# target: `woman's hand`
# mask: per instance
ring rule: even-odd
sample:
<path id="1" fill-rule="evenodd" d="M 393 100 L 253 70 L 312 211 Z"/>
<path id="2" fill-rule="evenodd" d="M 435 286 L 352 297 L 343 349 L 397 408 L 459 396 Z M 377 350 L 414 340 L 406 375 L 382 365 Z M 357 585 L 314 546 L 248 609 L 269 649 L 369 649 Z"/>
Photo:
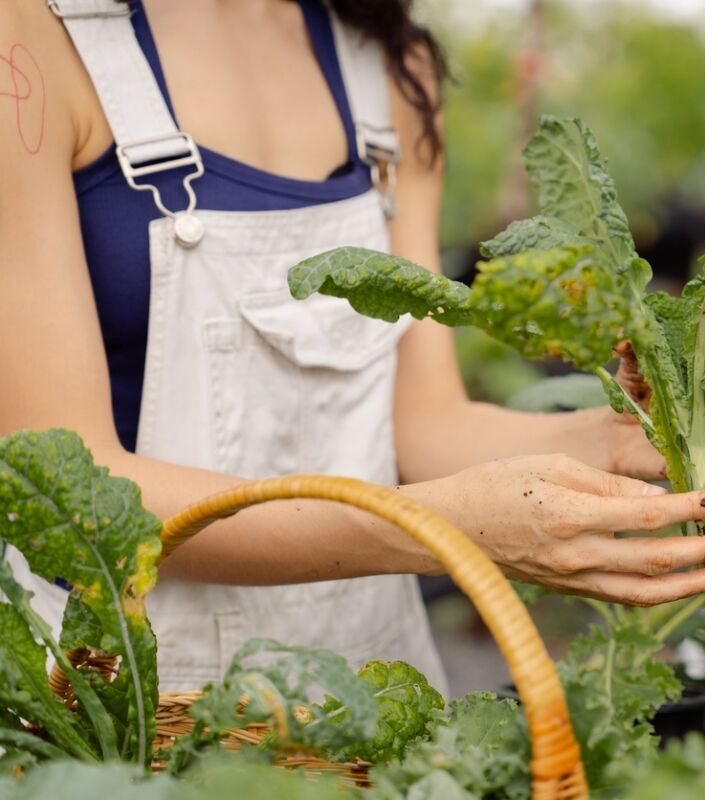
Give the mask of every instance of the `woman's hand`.
<path id="1" fill-rule="evenodd" d="M 636 605 L 653 605 L 705 591 L 705 569 L 675 572 L 705 562 L 705 537 L 615 538 L 615 531 L 656 530 L 676 523 L 705 517 L 705 493 L 667 494 L 664 490 L 633 479 L 621 477 L 589 467 L 564 455 L 523 457 L 493 461 L 437 481 L 406 487 L 420 502 L 436 509 L 469 535 L 509 578 L 550 587 L 554 590 Z"/>
<path id="2" fill-rule="evenodd" d="M 666 464 L 664 459 L 648 440 L 637 419 L 628 411 L 620 414 L 608 407 L 604 407 L 604 434 L 608 450 L 607 469 L 612 472 L 646 480 L 663 480 L 665 476 Z"/>

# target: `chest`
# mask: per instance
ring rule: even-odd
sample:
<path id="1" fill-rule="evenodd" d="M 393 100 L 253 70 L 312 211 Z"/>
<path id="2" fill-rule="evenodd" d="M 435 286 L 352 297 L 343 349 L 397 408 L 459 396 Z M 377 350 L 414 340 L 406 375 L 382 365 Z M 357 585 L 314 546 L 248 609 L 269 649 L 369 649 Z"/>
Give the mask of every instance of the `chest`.
<path id="1" fill-rule="evenodd" d="M 226 156 L 279 175 L 319 181 L 347 159 L 347 143 L 339 112 L 316 57 L 302 10 L 297 2 L 274 0 L 267 3 L 233 3 L 145 0 L 144 7 L 179 125 L 203 145 Z"/>

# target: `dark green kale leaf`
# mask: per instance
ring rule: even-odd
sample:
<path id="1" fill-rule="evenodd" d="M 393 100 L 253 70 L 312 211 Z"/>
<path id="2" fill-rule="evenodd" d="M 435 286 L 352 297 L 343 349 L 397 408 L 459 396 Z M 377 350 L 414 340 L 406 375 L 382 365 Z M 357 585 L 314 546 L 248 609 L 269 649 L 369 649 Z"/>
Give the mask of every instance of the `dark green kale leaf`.
<path id="1" fill-rule="evenodd" d="M 446 325 L 474 325 L 515 348 L 527 359 L 554 355 L 599 375 L 615 410 L 632 412 L 667 463 L 667 475 L 677 492 L 705 486 L 705 327 L 702 277 L 690 283 L 681 298 L 644 294 L 652 275 L 650 266 L 636 254 L 626 217 L 618 201 L 616 187 L 591 131 L 576 119 L 562 120 L 546 115 L 524 152 L 525 164 L 537 192 L 540 214 L 530 219 L 513 222 L 504 232 L 481 245 L 482 254 L 492 260 L 478 265 L 479 273 L 472 290 L 393 256 L 347 247 L 310 258 L 289 272 L 290 289 L 295 297 L 304 298 L 316 291 L 348 299 L 359 312 L 393 322 L 406 312 L 417 318 L 430 317 Z M 630 339 L 653 396 L 648 414 L 629 397 L 606 368 L 618 342 Z M 698 526 L 690 525 L 687 532 L 697 532 Z"/>
<path id="2" fill-rule="evenodd" d="M 404 314 L 409 313 L 418 320 L 429 315 L 444 324 L 452 326 L 473 324 L 476 318 L 468 304 L 470 291 L 465 285 L 429 271 L 407 260 L 376 251 L 354 247 L 342 247 L 315 256 L 301 262 L 288 272 L 288 281 L 291 294 L 297 299 L 304 299 L 315 293 L 347 298 L 351 306 L 361 314 L 395 323 Z"/>
<path id="3" fill-rule="evenodd" d="M 74 717 L 50 689 L 46 669 L 46 650 L 34 640 L 31 630 L 18 611 L 9 604 L 0 603 L 0 704 L 6 713 L 11 710 L 14 714 L 37 725 L 47 732 L 51 743 L 64 748 L 72 756 L 86 760 L 97 759 L 96 755 Z M 0 740 L 12 731 L 3 731 L 0 727 Z"/>
<path id="4" fill-rule="evenodd" d="M 646 295 L 645 302 L 657 323 L 659 335 L 642 359 L 644 375 L 655 394 L 651 412 L 658 431 L 674 431 L 675 440 L 673 444 L 665 438 L 659 449 L 664 452 L 678 448 L 682 454 L 683 470 L 691 476 L 683 481 L 685 489 L 705 487 L 705 275 L 700 275 L 686 284 L 680 297 L 675 297 L 662 292 Z"/>
<path id="5" fill-rule="evenodd" d="M 115 725 L 102 702 L 86 677 L 75 669 L 58 644 L 54 641 L 50 627 L 32 608 L 30 603 L 32 595 L 15 581 L 8 562 L 0 561 L 0 588 L 11 605 L 0 605 L 0 611 L 4 608 L 11 608 L 22 622 L 32 639 L 42 651 L 45 662 L 48 651 L 61 666 L 73 687 L 73 693 L 80 705 L 80 715 L 70 714 L 73 725 L 78 723 L 82 733 L 92 745 L 94 741 L 101 751 L 104 760 L 118 758 Z M 43 669 L 43 681 L 45 685 L 40 694 L 31 699 L 48 702 L 47 685 L 48 677 Z M 0 642 L 0 671 L 5 667 L 2 651 L 10 648 L 13 643 L 8 641 L 4 645 Z M 20 711 L 21 716 L 40 728 L 44 728 L 41 721 Z M 60 737 L 54 740 L 56 744 L 65 746 L 67 752 L 72 753 L 72 741 L 64 742 Z M 8 703 L 6 707 L 19 710 Z M 52 700 L 56 701 L 55 696 L 51 693 Z M 90 726 L 86 724 L 90 720 Z"/>
<path id="6" fill-rule="evenodd" d="M 151 759 L 150 745 L 155 733 L 155 713 L 158 700 L 155 641 L 145 613 L 144 598 L 156 581 L 156 560 L 160 551 L 160 521 L 142 508 L 138 486 L 126 479 L 109 477 L 106 469 L 94 466 L 92 457 L 76 435 L 59 429 L 42 433 L 20 432 L 0 440 L 0 536 L 21 550 L 33 571 L 51 582 L 60 577 L 68 581 L 100 624 L 102 635 L 98 649 L 121 656 L 121 670 L 128 676 L 125 699 L 130 727 L 128 755 L 146 765 Z"/>
<path id="7" fill-rule="evenodd" d="M 598 148 L 594 135 L 579 119 L 563 120 L 546 114 L 541 118 L 538 131 L 524 149 L 524 162 L 532 182 L 537 188 L 539 208 L 544 216 L 555 219 L 574 232 L 574 245 L 586 241 L 593 244 L 608 267 L 614 270 L 626 268 L 631 270 L 630 264 L 636 255 L 626 216 L 618 202 L 616 187 Z M 643 263 L 639 275 L 642 291 L 650 277 L 650 272 L 643 271 Z"/>

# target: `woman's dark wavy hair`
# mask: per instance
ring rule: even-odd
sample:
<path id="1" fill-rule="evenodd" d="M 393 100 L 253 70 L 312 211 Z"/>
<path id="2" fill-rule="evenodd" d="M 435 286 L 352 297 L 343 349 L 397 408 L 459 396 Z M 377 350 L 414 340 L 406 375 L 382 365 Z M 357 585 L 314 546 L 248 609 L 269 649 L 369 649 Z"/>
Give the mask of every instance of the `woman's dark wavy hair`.
<path id="1" fill-rule="evenodd" d="M 417 111 L 421 119 L 422 129 L 419 143 L 428 145 L 429 160 L 432 165 L 443 149 L 443 143 L 436 119 L 440 102 L 432 97 L 409 65 L 418 57 L 428 58 L 434 80 L 439 86 L 448 73 L 447 63 L 441 47 L 430 32 L 413 21 L 411 14 L 413 0 L 329 0 L 340 19 L 372 39 L 379 42 L 385 52 L 392 77 L 404 97 Z"/>
<path id="2" fill-rule="evenodd" d="M 413 22 L 411 14 L 413 0 L 328 0 L 340 18 L 346 23 L 380 44 L 385 52 L 392 77 L 404 97 L 418 113 L 421 121 L 421 134 L 418 144 L 427 146 L 428 160 L 431 166 L 443 150 L 443 142 L 437 123 L 438 101 L 429 92 L 410 66 L 417 58 L 422 57 L 429 62 L 435 82 L 440 85 L 448 73 L 446 60 L 439 44 L 428 30 Z"/>

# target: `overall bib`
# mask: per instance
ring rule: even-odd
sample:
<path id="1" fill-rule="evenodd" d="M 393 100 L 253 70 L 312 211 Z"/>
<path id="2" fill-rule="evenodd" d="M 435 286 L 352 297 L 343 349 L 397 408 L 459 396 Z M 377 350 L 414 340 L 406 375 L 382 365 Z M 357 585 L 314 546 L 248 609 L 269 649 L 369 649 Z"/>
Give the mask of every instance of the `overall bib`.
<path id="1" fill-rule="evenodd" d="M 360 154 L 369 160 L 378 188 L 351 199 L 291 210 L 233 212 L 195 210 L 197 185 L 190 183 L 203 171 L 197 147 L 188 135 L 178 131 L 135 39 L 125 7 L 110 0 L 59 0 L 51 4 L 64 22 L 92 78 L 111 127 L 124 174 L 133 189 L 151 191 L 164 217 L 150 223 L 151 291 L 147 353 L 137 446 L 140 455 L 249 478 L 305 472 L 347 475 L 383 484 L 396 483 L 392 412 L 397 343 L 406 328 L 362 317 L 342 300 L 317 295 L 304 302 L 291 299 L 286 282 L 287 270 L 303 258 L 347 243 L 387 251 L 389 244 L 385 212 L 391 211 L 392 195 L 378 183 L 380 157 L 393 161 L 398 146 L 390 124 L 383 59 L 378 49 L 332 20 L 341 67 L 356 124 Z M 432 640 L 415 575 L 391 575 L 272 587 L 222 586 L 162 578 L 146 603 L 158 642 L 160 689 L 193 689 L 221 677 L 237 647 L 252 636 L 272 637 L 290 645 L 327 647 L 345 656 L 355 668 L 371 658 L 407 660 L 425 673 L 432 684 L 445 692 L 445 677 Z M 193 170 L 183 181 L 190 202 L 185 212 L 174 213 L 163 206 L 158 190 L 148 182 L 153 172 L 186 167 Z M 18 577 L 37 592 L 35 606 L 56 624 L 66 594 L 28 576 L 17 562 Z"/>

